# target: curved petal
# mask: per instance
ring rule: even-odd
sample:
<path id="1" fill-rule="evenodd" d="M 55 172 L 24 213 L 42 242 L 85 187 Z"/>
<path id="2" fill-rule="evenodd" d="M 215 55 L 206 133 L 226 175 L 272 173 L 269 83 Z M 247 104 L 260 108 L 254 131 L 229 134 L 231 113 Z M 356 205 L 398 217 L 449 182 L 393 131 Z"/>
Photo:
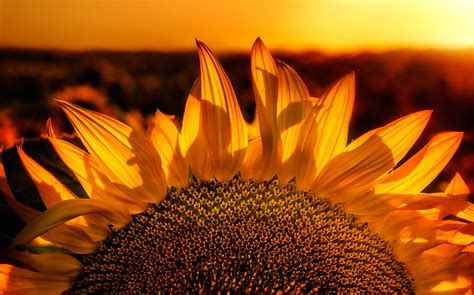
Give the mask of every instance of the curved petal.
<path id="1" fill-rule="evenodd" d="M 320 104 L 315 104 L 303 124 L 302 130 L 298 137 L 298 145 L 301 151 L 298 155 L 298 159 L 295 161 L 298 166 L 296 177 L 296 181 L 298 188 L 305 190 L 310 188 L 311 184 L 329 160 L 344 151 L 347 141 L 348 128 L 354 103 L 355 91 L 355 83 L 354 72 L 346 75 L 330 87 L 328 91 L 320 101 Z"/>
<path id="2" fill-rule="evenodd" d="M 374 189 L 376 194 L 381 193 L 418 194 L 427 187 L 442 170 L 452 157 L 459 146 L 463 135 L 463 132 L 445 132 L 437 135 L 421 150 L 402 165 L 391 173 L 381 179 Z"/>
<path id="3" fill-rule="evenodd" d="M 167 187 L 165 177 L 159 156 L 147 138 L 139 132 L 135 132 L 128 126 L 114 119 L 99 113 L 84 109 L 71 103 L 58 100 L 59 103 L 74 127 L 82 142 L 90 153 L 101 165 L 103 170 L 111 180 L 119 185 L 127 194 L 136 196 L 137 199 L 150 202 L 158 202 L 164 199 Z"/>
<path id="4" fill-rule="evenodd" d="M 344 202 L 353 198 L 359 192 L 366 190 L 378 178 L 394 167 L 406 154 L 418 138 L 425 127 L 430 117 L 431 111 L 422 111 L 408 115 L 393 122 L 381 128 L 365 142 L 355 149 L 350 151 L 344 152 L 333 159 L 325 166 L 314 182 L 312 186 L 316 193 L 324 197 L 329 198 L 334 202 Z"/>
<path id="5" fill-rule="evenodd" d="M 442 244 L 418 254 L 418 259 L 413 262 L 408 262 L 408 266 L 411 270 L 412 274 L 415 278 L 416 291 L 420 293 L 439 294 L 470 294 L 472 286 L 472 280 L 474 265 L 474 256 L 460 253 L 461 247 L 454 245 Z"/>
<path id="6" fill-rule="evenodd" d="M 227 181 L 231 179 L 239 169 L 244 159 L 248 143 L 247 129 L 236 98 L 230 82 L 228 78 L 217 59 L 208 48 L 201 41 L 196 41 L 199 53 L 201 73 L 201 104 L 202 120 L 201 125 L 203 128 L 202 132 L 209 152 L 209 158 L 213 174 L 218 180 Z"/>
<path id="7" fill-rule="evenodd" d="M 301 167 L 296 163 L 295 158 L 300 155 L 297 149 L 298 145 L 298 137 L 304 121 L 307 117 L 312 107 L 310 95 L 304 83 L 297 73 L 289 66 L 282 62 L 277 61 L 278 71 L 278 80 L 279 84 L 277 112 L 278 116 L 278 127 L 281 134 L 282 148 L 282 163 L 278 175 L 281 182 L 286 183 L 292 178 L 296 176 L 298 171 Z"/>
<path id="8" fill-rule="evenodd" d="M 254 117 L 251 123 L 247 123 L 247 128 L 248 138 L 249 142 L 255 139 L 260 137 L 259 122 L 257 113 L 255 113 Z"/>
<path id="9" fill-rule="evenodd" d="M 0 264 L 0 290 L 6 294 L 60 294 L 70 288 L 72 283 L 72 278 L 66 275 L 48 274 L 41 273 L 28 270 L 18 267 L 6 264 Z"/>
<path id="10" fill-rule="evenodd" d="M 154 117 L 148 133 L 148 135 L 153 145 L 158 152 L 161 160 L 163 169 L 165 173 L 168 184 L 177 187 L 185 187 L 188 183 L 188 166 L 183 156 L 179 147 L 179 132 L 175 125 L 168 116 L 157 110 Z"/>
<path id="11" fill-rule="evenodd" d="M 21 143 L 17 148 L 18 154 L 21 161 L 26 171 L 35 184 L 41 197 L 44 204 L 48 208 L 61 201 L 68 200 L 76 199 L 77 197 L 53 175 L 25 153 L 22 148 Z"/>
<path id="12" fill-rule="evenodd" d="M 35 240 L 48 241 L 75 253 L 80 254 L 87 254 L 91 253 L 96 249 L 97 245 L 83 229 L 73 225 L 63 224 L 47 232 Z M 27 223 L 29 223 L 41 214 L 41 212 L 27 206 L 17 201 L 14 197 L 7 183 L 0 153 L 0 188 L 4 194 L 9 207 Z"/>
<path id="13" fill-rule="evenodd" d="M 40 239 L 43 243 L 40 244 L 40 245 L 47 241 L 57 246 L 61 247 L 70 251 L 77 254 L 90 254 L 94 252 L 97 248 L 97 244 L 90 236 L 83 227 L 79 227 L 68 223 L 59 225 L 44 233 L 40 236 L 32 241 L 31 244 L 36 244 Z"/>
<path id="14" fill-rule="evenodd" d="M 365 142 L 377 132 L 381 129 L 380 128 L 376 128 L 371 130 L 370 130 L 360 136 L 351 142 L 345 149 L 345 151 L 349 151 L 353 150 L 358 147 Z"/>
<path id="15" fill-rule="evenodd" d="M 22 149 L 20 144 L 17 149 L 20 158 L 27 172 L 33 181 L 46 207 L 49 208 L 56 204 L 66 200 L 74 200 L 78 197 L 73 193 L 63 184 L 58 180 L 48 171 L 27 155 Z M 88 228 L 88 232 L 94 236 L 96 240 L 101 240 L 111 233 L 105 220 L 99 216 L 88 216 L 76 218 L 73 222 L 80 226 L 84 226 Z"/>
<path id="16" fill-rule="evenodd" d="M 458 171 L 452 179 L 448 185 L 445 191 L 445 193 L 449 195 L 450 196 L 459 198 L 465 200 L 470 193 L 470 191 L 467 185 L 462 177 Z"/>
<path id="17" fill-rule="evenodd" d="M 77 275 L 82 269 L 82 265 L 80 261 L 70 255 L 61 253 L 53 253 L 35 254 L 13 250 L 8 253 L 9 257 L 14 259 L 29 266 L 37 271 L 44 273 L 55 274 L 62 274 L 66 275 L 73 276 Z"/>
<path id="18" fill-rule="evenodd" d="M 465 220 L 472 222 L 474 222 L 474 204 L 467 201 L 452 198 L 448 198 L 444 196 L 439 196 L 432 194 L 422 194 L 414 197 L 409 201 L 405 207 L 401 208 L 403 210 L 421 210 L 434 208 L 438 208 L 447 215 L 452 215 Z"/>
<path id="19" fill-rule="evenodd" d="M 190 166 L 194 174 L 201 180 L 209 180 L 211 176 L 211 168 L 208 149 L 207 149 L 204 138 L 201 124 L 202 120 L 201 101 L 201 83 L 199 77 L 194 83 L 186 102 L 179 144 L 180 144 L 181 152 Z"/>
<path id="20" fill-rule="evenodd" d="M 71 169 L 81 185 L 91 199 L 100 200 L 108 203 L 113 207 L 118 207 L 125 206 L 128 210 L 130 214 L 134 214 L 142 212 L 147 207 L 147 203 L 132 199 L 129 197 L 113 183 L 109 179 L 102 171 L 99 163 L 86 152 L 74 145 L 66 141 L 52 137 L 50 133 L 49 140 L 56 152 L 64 163 Z"/>
<path id="21" fill-rule="evenodd" d="M 109 204 L 104 203 L 92 200 L 82 199 L 77 199 L 73 200 L 68 200 L 55 204 L 36 218 L 23 229 L 15 238 L 9 248 L 13 248 L 19 245 L 27 243 L 36 237 L 41 235 L 51 229 L 79 216 L 95 213 L 103 216 L 118 228 L 119 228 L 126 224 L 130 220 L 130 216 L 125 212 L 118 211 L 117 208 L 110 208 Z"/>
<path id="22" fill-rule="evenodd" d="M 276 119 L 277 111 L 278 87 L 278 76 L 277 67 L 270 53 L 259 37 L 254 43 L 251 53 L 251 68 L 253 87 L 256 105 L 256 123 L 258 123 L 260 139 L 252 142 L 249 147 L 241 172 L 246 178 L 254 177 L 263 180 L 267 180 L 275 175 L 280 164 L 281 150 L 281 142 Z"/>
<path id="23" fill-rule="evenodd" d="M 318 116 L 318 130 L 317 134 L 318 138 L 315 148 L 316 168 L 317 172 L 321 171 L 325 164 L 336 155 L 342 152 L 346 146 L 347 142 L 349 124 L 353 110 L 355 95 L 355 74 L 353 72 L 346 75 L 333 85 L 332 85 L 328 91 L 322 98 L 321 104 L 323 109 L 319 112 L 322 116 Z"/>

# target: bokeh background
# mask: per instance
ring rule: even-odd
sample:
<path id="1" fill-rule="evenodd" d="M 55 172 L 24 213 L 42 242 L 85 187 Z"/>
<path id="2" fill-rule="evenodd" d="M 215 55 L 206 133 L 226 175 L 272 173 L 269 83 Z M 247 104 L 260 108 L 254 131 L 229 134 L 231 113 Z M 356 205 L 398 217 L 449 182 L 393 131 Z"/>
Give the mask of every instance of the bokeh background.
<path id="1" fill-rule="evenodd" d="M 313 96 L 320 96 L 330 84 L 347 72 L 356 71 L 356 103 L 350 131 L 352 139 L 369 129 L 382 125 L 408 113 L 423 109 L 434 109 L 432 119 L 412 153 L 423 146 L 435 133 L 447 130 L 458 130 L 466 132 L 462 144 L 454 159 L 429 190 L 440 190 L 458 170 L 474 190 L 474 33 L 473 2 L 468 0 L 418 0 L 363 0 L 359 1 L 299 0 L 260 1 L 174 0 L 0 0 L 0 143 L 9 149 L 22 137 L 38 137 L 44 132 L 46 120 L 51 116 L 57 133 L 71 133 L 72 129 L 53 99 L 69 100 L 123 120 L 137 128 L 146 128 L 149 119 L 156 109 L 182 117 L 186 96 L 199 72 L 199 62 L 194 47 L 194 37 L 204 41 L 219 57 L 233 84 L 246 118 L 250 121 L 253 116 L 254 104 L 251 86 L 249 52 L 255 38 L 260 36 L 276 57 L 290 65 L 301 75 Z"/>

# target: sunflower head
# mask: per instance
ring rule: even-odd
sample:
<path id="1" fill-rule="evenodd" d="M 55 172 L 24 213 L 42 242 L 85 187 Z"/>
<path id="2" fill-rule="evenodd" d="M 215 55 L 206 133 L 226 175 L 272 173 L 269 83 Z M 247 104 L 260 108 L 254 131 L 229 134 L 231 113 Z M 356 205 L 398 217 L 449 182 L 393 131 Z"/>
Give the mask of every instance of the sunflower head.
<path id="1" fill-rule="evenodd" d="M 465 199 L 470 191 L 457 173 L 444 192 L 428 193 L 423 191 L 443 169 L 461 142 L 462 132 L 439 133 L 409 159 L 402 161 L 423 131 L 431 114 L 430 110 L 416 112 L 369 131 L 354 140 L 348 140 L 348 129 L 354 104 L 355 88 L 354 73 L 349 73 L 330 86 L 321 98 L 312 97 L 298 74 L 288 65 L 274 59 L 261 40 L 257 38 L 251 50 L 251 73 L 256 106 L 255 119 L 250 124 L 244 120 L 234 90 L 220 63 L 207 46 L 197 40 L 201 71 L 187 99 L 182 125 L 158 110 L 146 133 L 105 115 L 85 109 L 66 101 L 58 100 L 82 144 L 75 144 L 54 135 L 51 120 L 47 123 L 49 144 L 69 170 L 84 196 L 61 181 L 18 144 L 16 150 L 19 160 L 36 187 L 46 209 L 42 211 L 27 206 L 16 199 L 7 182 L 4 166 L 0 165 L 0 188 L 9 206 L 27 223 L 2 256 L 5 263 L 0 265 L 0 292 L 58 293 L 148 292 L 233 293 L 385 292 L 396 293 L 469 293 L 472 289 L 473 268 L 474 206 Z"/>

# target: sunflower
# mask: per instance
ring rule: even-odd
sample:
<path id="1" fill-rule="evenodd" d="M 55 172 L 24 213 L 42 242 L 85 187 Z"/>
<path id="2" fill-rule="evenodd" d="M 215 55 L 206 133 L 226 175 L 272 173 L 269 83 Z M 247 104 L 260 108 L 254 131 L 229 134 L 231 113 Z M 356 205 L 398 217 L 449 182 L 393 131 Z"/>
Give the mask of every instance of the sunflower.
<path id="1" fill-rule="evenodd" d="M 421 134 L 430 117 L 431 111 L 419 111 L 372 130 L 348 143 L 348 128 L 354 104 L 355 89 L 354 74 L 349 73 L 333 84 L 321 98 L 311 97 L 302 80 L 290 66 L 274 60 L 261 40 L 257 39 L 251 51 L 251 72 L 256 105 L 256 119 L 250 125 L 245 122 L 230 82 L 215 56 L 202 42 L 197 41 L 200 63 L 200 76 L 194 84 L 187 99 L 182 125 L 172 117 L 157 111 L 152 124 L 146 134 L 107 116 L 80 107 L 65 101 L 58 101 L 72 124 L 85 149 L 55 136 L 50 119 L 47 125 L 49 141 L 61 159 L 73 172 L 89 198 L 79 198 L 67 187 L 23 151 L 21 142 L 17 147 L 22 164 L 36 186 L 47 209 L 41 212 L 26 206 L 15 199 L 6 181 L 4 169 L 0 166 L 2 191 L 9 205 L 27 224 L 12 242 L 5 255 L 9 264 L 0 264 L 0 290 L 8 294 L 101 293 L 105 292 L 180 293 L 322 293 L 327 292 L 468 293 L 472 291 L 474 238 L 473 205 L 465 200 L 470 191 L 458 173 L 443 192 L 431 193 L 422 192 L 443 169 L 461 142 L 462 132 L 446 132 L 436 135 L 417 153 L 405 161 L 401 161 Z"/>

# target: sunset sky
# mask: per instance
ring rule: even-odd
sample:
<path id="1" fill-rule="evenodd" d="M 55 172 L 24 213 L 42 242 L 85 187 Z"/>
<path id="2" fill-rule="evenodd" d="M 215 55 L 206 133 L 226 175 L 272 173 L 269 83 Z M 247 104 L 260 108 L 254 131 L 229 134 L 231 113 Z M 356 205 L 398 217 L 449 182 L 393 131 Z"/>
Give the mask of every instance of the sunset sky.
<path id="1" fill-rule="evenodd" d="M 324 0 L 252 0 L 203 0 L 199 1 L 183 0 L 0 0 L 0 46 L 71 49 L 160 50 L 185 50 L 194 48 L 194 37 L 203 40 L 213 49 L 223 51 L 249 50 L 255 38 L 259 36 L 272 48 L 295 50 L 317 49 L 329 52 L 346 52 L 362 50 L 381 50 L 404 47 L 417 48 L 457 48 L 474 47 L 474 0 L 348 0 L 344 1 Z"/>

